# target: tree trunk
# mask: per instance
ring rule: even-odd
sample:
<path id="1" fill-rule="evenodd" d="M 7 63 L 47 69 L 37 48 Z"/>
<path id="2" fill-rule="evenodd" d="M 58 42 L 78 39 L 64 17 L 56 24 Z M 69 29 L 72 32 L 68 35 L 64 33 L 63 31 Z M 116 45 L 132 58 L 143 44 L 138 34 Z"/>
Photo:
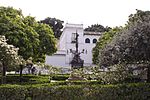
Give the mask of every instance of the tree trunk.
<path id="1" fill-rule="evenodd" d="M 1 76 L 6 76 L 6 68 L 7 67 L 3 66 L 3 74 L 2 72 L 3 75 Z"/>
<path id="2" fill-rule="evenodd" d="M 147 83 L 150 83 L 150 63 L 147 68 Z"/>
<path id="3" fill-rule="evenodd" d="M 22 75 L 23 65 L 20 65 L 20 82 L 22 82 Z"/>
<path id="4" fill-rule="evenodd" d="M 6 67 L 3 63 L 2 67 L 3 65 L 3 68 L 2 71 L 3 69 L 2 74 L 2 84 L 5 84 L 6 82 Z"/>

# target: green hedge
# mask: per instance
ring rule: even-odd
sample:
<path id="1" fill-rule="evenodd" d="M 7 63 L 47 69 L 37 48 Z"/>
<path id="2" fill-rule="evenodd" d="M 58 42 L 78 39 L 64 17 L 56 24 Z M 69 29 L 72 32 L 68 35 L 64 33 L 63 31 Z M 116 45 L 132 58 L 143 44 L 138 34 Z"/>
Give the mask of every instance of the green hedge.
<path id="1" fill-rule="evenodd" d="M 22 76 L 22 80 L 21 84 L 36 84 L 49 83 L 50 82 L 50 78 L 49 75 L 39 75 L 41 76 L 33 75 L 24 75 Z M 17 75 L 12 74 L 11 75 L 7 75 L 6 78 L 6 83 L 9 84 L 20 84 L 20 76 L 16 74 Z M 52 75 L 52 76 L 51 80 L 62 81 L 64 81 L 69 78 L 69 75 L 64 74 L 66 75 L 57 74 L 59 75 Z M 1 75 L 0 77 L 0 84 L 1 82 Z"/>
<path id="2" fill-rule="evenodd" d="M 68 74 L 57 74 L 59 75 L 54 75 L 52 76 L 52 80 L 63 81 L 67 80 L 68 79 L 70 75 Z"/>
<path id="3" fill-rule="evenodd" d="M 22 80 L 21 84 L 36 84 L 49 83 L 49 77 L 48 76 L 44 76 L 30 75 L 24 75 L 22 76 Z M 20 84 L 20 76 L 18 75 L 6 75 L 6 83 L 9 84 Z M 1 75 L 0 77 L 0 84 L 1 82 Z"/>
<path id="4" fill-rule="evenodd" d="M 0 100 L 150 100 L 150 84 L 146 83 L 137 83 L 135 84 L 129 84 L 111 85 L 62 85 L 62 86 L 46 84 L 42 84 L 38 85 L 39 84 L 33 85 L 22 85 L 24 86 L 16 85 L 1 85 L 0 88 Z"/>

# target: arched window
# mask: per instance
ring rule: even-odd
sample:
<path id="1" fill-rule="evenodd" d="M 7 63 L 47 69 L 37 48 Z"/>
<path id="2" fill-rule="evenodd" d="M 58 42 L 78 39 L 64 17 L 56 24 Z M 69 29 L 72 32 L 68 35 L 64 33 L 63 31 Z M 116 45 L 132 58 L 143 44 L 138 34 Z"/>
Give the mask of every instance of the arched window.
<path id="1" fill-rule="evenodd" d="M 88 38 L 86 38 L 85 41 L 85 43 L 90 43 L 90 39 Z"/>
<path id="2" fill-rule="evenodd" d="M 96 43 L 97 41 L 97 39 L 93 39 L 93 43 Z"/>

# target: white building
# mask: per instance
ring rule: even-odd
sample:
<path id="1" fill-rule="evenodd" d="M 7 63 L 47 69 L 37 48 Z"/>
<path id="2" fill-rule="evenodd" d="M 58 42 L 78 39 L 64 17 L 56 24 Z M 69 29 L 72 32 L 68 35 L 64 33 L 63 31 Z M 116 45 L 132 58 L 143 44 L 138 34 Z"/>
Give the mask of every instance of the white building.
<path id="1" fill-rule="evenodd" d="M 46 61 L 45 63 L 50 65 L 64 67 L 69 67 L 69 69 L 71 65 L 70 64 L 71 59 L 72 61 L 73 55 L 70 51 L 70 49 L 75 50 L 75 35 L 76 31 L 79 35 L 78 39 L 79 45 L 79 50 L 81 53 L 84 48 L 84 53 L 80 54 L 81 59 L 84 60 L 84 66 L 90 66 L 94 65 L 92 63 L 92 50 L 94 46 L 95 48 L 95 45 L 101 34 L 100 32 L 88 32 L 84 31 L 83 26 L 83 24 L 69 24 L 67 23 L 64 28 L 63 32 L 60 38 L 58 45 L 58 50 L 54 55 L 50 56 L 46 56 Z"/>

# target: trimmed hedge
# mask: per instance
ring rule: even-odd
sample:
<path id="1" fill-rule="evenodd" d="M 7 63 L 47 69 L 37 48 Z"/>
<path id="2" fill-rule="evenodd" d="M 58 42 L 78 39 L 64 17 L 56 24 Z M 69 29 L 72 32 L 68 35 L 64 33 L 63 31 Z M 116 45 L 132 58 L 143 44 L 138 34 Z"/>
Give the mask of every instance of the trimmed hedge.
<path id="1" fill-rule="evenodd" d="M 16 85 L 1 85 L 0 88 L 0 100 L 150 100 L 150 84 L 146 83 L 137 83 L 135 84 L 128 84 L 110 85 L 65 85 L 61 86 L 48 84 L 43 84 L 37 85 L 39 84 L 33 85 L 22 85 L 24 86 Z"/>
<path id="2" fill-rule="evenodd" d="M 34 75 L 24 75 L 22 76 L 22 80 L 21 84 L 39 84 L 46 83 L 50 83 L 50 80 L 49 75 L 38 75 L 40 76 Z M 9 84 L 20 84 L 20 76 L 16 74 L 15 75 L 13 74 L 9 74 L 11 75 L 7 75 L 6 78 L 6 83 Z M 51 80 L 62 81 L 64 81 L 69 78 L 69 75 L 65 74 L 66 75 L 60 74 L 56 75 L 52 75 Z M 0 77 L 0 84 L 1 82 L 1 75 Z"/>
<path id="3" fill-rule="evenodd" d="M 30 75 L 24 75 L 22 76 L 22 80 L 21 84 L 36 84 L 49 83 L 49 77 L 48 76 L 44 76 Z M 6 75 L 6 83 L 9 84 L 20 84 L 20 76 L 18 75 Z M 1 75 L 0 77 L 0 84 L 1 82 Z"/>
<path id="4" fill-rule="evenodd" d="M 68 74 L 57 74 L 59 75 L 54 75 L 52 76 L 52 80 L 63 81 L 67 80 L 68 79 L 70 75 Z"/>

